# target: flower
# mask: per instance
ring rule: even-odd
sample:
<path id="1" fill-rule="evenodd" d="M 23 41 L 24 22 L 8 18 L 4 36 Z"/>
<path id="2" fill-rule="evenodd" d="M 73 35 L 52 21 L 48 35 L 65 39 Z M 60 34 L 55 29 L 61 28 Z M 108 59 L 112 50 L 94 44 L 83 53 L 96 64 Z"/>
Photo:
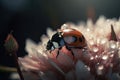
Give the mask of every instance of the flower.
<path id="1" fill-rule="evenodd" d="M 72 48 L 71 49 L 74 54 L 74 58 L 70 51 L 64 46 L 63 46 L 61 50 L 56 49 L 51 53 L 45 49 L 47 41 L 48 41 L 56 31 L 54 31 L 49 28 L 47 30 L 47 35 L 43 35 L 41 38 L 41 42 L 37 44 L 31 40 L 29 39 L 26 40 L 26 50 L 29 54 L 26 56 L 22 58 L 18 58 L 21 63 L 23 69 L 27 71 L 37 72 L 37 75 L 39 75 L 40 80 L 119 80 L 120 78 L 118 75 L 119 75 L 120 71 L 120 20 L 112 19 L 107 19 L 104 17 L 100 17 L 96 22 L 95 24 L 90 20 L 87 21 L 87 23 L 81 23 L 77 25 L 69 23 L 63 25 L 61 28 L 64 28 L 69 27 L 74 28 L 78 30 L 83 34 L 86 39 L 87 44 L 86 48 L 82 49 L 78 49 Z M 56 59 L 57 51 L 59 51 L 59 55 Z"/>

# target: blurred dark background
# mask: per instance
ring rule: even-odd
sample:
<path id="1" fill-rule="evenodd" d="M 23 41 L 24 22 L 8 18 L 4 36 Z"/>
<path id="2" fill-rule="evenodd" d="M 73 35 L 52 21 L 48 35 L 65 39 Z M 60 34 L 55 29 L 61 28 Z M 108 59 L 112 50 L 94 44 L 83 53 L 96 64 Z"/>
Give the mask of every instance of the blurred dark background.
<path id="1" fill-rule="evenodd" d="M 15 67 L 13 58 L 8 55 L 4 49 L 3 45 L 6 37 L 11 30 L 13 30 L 13 34 L 19 44 L 19 49 L 17 55 L 19 56 L 23 56 L 27 54 L 24 49 L 25 45 L 25 42 L 26 38 L 30 38 L 36 42 L 38 42 L 40 41 L 40 37 L 41 35 L 46 33 L 46 28 L 49 27 L 55 30 L 56 29 L 66 22 L 70 22 L 77 23 L 80 21 L 85 21 L 89 18 L 90 18 L 94 21 L 99 18 L 100 15 L 103 15 L 108 18 L 116 18 L 118 19 L 120 15 L 120 0 L 0 0 L 0 65 L 8 66 L 11 67 Z M 2 71 L 0 71 L 0 80 L 8 80 L 8 77 L 9 73 Z"/>

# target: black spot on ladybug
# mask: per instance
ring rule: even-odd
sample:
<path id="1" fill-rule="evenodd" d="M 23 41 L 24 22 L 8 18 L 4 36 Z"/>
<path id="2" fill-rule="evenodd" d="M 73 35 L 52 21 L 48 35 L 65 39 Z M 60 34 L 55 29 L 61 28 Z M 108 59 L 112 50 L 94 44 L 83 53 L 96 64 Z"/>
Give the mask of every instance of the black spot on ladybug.
<path id="1" fill-rule="evenodd" d="M 81 42 L 84 40 L 80 37 L 79 40 Z"/>

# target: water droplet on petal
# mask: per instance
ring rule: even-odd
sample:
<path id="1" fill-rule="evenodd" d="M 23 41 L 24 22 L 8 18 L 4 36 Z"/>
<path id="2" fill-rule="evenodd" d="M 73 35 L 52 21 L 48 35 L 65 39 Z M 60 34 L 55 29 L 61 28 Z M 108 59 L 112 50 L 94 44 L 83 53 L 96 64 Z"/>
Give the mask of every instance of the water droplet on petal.
<path id="1" fill-rule="evenodd" d="M 93 52 L 98 52 L 99 48 L 98 50 L 98 47 L 94 47 L 92 48 Z"/>
<path id="2" fill-rule="evenodd" d="M 111 54 L 110 57 L 113 57 L 114 55 L 115 54 Z"/>
<path id="3" fill-rule="evenodd" d="M 88 27 L 87 29 L 88 33 L 90 30 Z"/>
<path id="4" fill-rule="evenodd" d="M 117 47 L 113 44 L 111 46 L 111 48 L 115 49 L 113 48 Z"/>
<path id="5" fill-rule="evenodd" d="M 108 55 L 103 55 L 102 59 L 105 60 L 109 59 L 108 58 Z"/>
<path id="6" fill-rule="evenodd" d="M 93 60 L 94 59 L 93 55 L 91 58 L 90 56 L 90 60 Z"/>
<path id="7" fill-rule="evenodd" d="M 103 70 L 105 68 L 103 67 L 105 66 L 102 65 L 98 66 L 99 71 L 100 70 Z"/>
<path id="8" fill-rule="evenodd" d="M 93 40 L 89 40 L 89 43 L 90 45 L 94 45 L 95 43 Z"/>
<path id="9" fill-rule="evenodd" d="M 100 63 L 97 63 L 98 66 Z"/>
<path id="10" fill-rule="evenodd" d="M 98 55 L 96 55 L 95 58 L 98 58 Z M 99 64 L 99 63 L 98 62 L 98 64 Z"/>
<path id="11" fill-rule="evenodd" d="M 109 45 L 111 49 L 115 49 L 116 47 L 116 43 L 114 41 L 110 41 Z"/>
<path id="12" fill-rule="evenodd" d="M 102 38 L 104 39 L 101 39 L 100 44 L 102 44 L 102 45 L 106 43 L 108 40 L 106 38 Z"/>
<path id="13" fill-rule="evenodd" d="M 103 65 L 99 65 L 97 68 L 97 73 L 98 75 L 102 75 L 103 73 L 104 66 Z"/>

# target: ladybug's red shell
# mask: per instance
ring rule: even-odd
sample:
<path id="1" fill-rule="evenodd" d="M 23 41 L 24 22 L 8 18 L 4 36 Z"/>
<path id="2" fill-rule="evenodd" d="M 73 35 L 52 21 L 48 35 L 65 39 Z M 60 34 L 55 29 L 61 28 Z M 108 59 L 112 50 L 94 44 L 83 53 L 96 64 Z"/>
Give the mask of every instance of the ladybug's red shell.
<path id="1" fill-rule="evenodd" d="M 63 29 L 61 30 L 62 34 L 62 35 L 64 39 L 67 44 L 66 45 L 70 47 L 82 48 L 86 46 L 86 41 L 83 35 L 82 34 L 82 33 L 75 29 L 69 28 L 67 29 Z M 73 39 L 74 39 L 74 40 L 73 41 Z"/>

